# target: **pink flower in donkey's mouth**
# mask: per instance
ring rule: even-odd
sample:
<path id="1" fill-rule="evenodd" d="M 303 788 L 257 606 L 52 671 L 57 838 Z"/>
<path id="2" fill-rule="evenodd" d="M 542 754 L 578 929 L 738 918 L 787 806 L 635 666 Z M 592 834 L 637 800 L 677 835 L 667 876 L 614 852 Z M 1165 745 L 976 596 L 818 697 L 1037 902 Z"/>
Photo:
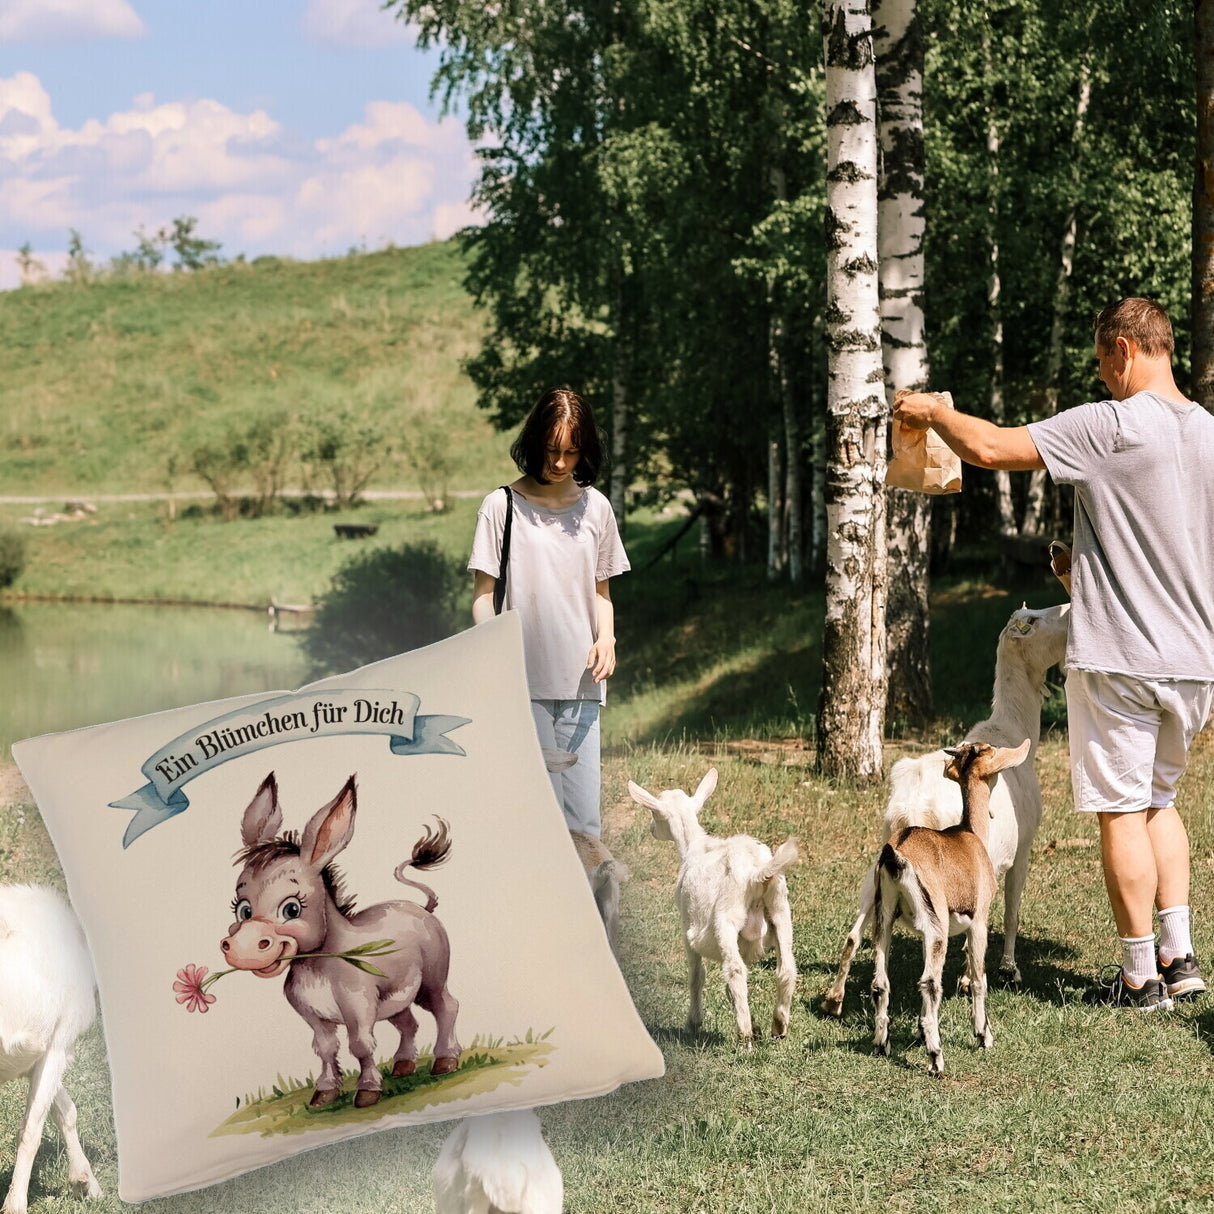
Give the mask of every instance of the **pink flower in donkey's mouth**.
<path id="1" fill-rule="evenodd" d="M 208 1005 L 215 1002 L 216 997 L 205 993 L 205 986 L 210 984 L 203 982 L 209 970 L 204 966 L 200 967 L 190 964 L 177 972 L 177 979 L 173 984 L 173 988 L 176 993 L 176 1001 L 180 1004 L 185 1004 L 188 1011 L 199 1011 L 205 1013 L 208 1009 Z"/>

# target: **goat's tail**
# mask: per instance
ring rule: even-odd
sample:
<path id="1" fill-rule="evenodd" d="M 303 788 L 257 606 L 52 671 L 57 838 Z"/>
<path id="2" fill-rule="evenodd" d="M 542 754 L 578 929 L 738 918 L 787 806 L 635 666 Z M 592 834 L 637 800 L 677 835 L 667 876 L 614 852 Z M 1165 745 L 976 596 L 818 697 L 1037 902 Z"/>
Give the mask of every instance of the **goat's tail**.
<path id="1" fill-rule="evenodd" d="M 798 844 L 796 837 L 789 837 L 776 851 L 769 862 L 756 874 L 755 881 L 766 884 L 781 874 L 800 859 Z"/>
<path id="2" fill-rule="evenodd" d="M 900 914 L 899 907 L 906 914 L 915 931 L 923 933 L 926 925 L 938 932 L 947 932 L 948 922 L 943 920 L 912 862 L 891 844 L 886 842 L 878 859 L 877 886 L 878 902 L 881 897 L 881 884 L 883 879 L 891 881 L 898 891 L 887 890 L 895 918 Z"/>
<path id="3" fill-rule="evenodd" d="M 449 858 L 452 845 L 449 832 L 449 822 L 435 814 L 438 825 L 434 830 L 426 829 L 413 848 L 411 858 L 398 866 L 393 874 L 398 882 L 417 888 L 427 896 L 425 911 L 432 912 L 438 904 L 438 898 L 435 892 L 427 885 L 404 876 L 405 871 L 411 868 L 426 870 L 437 867 Z"/>

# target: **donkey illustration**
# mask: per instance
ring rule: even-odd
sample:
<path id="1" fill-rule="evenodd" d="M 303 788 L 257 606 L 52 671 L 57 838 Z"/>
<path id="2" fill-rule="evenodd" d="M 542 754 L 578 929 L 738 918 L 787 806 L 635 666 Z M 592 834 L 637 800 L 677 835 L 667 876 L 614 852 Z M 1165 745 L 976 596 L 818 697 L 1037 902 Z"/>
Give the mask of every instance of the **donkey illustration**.
<path id="1" fill-rule="evenodd" d="M 437 1028 L 432 1075 L 456 1071 L 462 1049 L 454 1033 L 458 1004 L 447 988 L 450 953 L 447 933 L 433 912 L 438 900 L 432 889 L 403 875 L 407 868 L 430 869 L 445 861 L 452 847 L 443 819 L 434 832 L 427 830 L 414 846 L 412 856 L 395 869 L 395 879 L 427 894 L 424 908 L 410 901 L 381 902 L 357 912 L 332 861 L 352 839 L 356 805 L 355 775 L 351 776 L 334 799 L 315 813 L 300 836 L 292 831 L 278 834 L 282 817 L 274 772 L 269 773 L 245 811 L 241 831 L 244 845 L 233 862 L 242 866 L 233 903 L 235 921 L 220 946 L 229 965 L 269 979 L 289 970 L 284 986 L 285 998 L 313 1030 L 313 1047 L 322 1064 L 310 1105 L 325 1106 L 341 1095 L 341 1074 L 338 1064 L 338 1027 L 345 1025 L 350 1049 L 361 1068 L 353 1104 L 364 1109 L 380 1100 L 382 1078 L 374 1058 L 374 1024 L 387 1019 L 401 1034 L 394 1060 L 393 1078 L 416 1071 L 418 1023 L 411 1009 L 414 1003 L 433 1014 Z M 340 955 L 389 939 L 393 952 L 374 952 L 376 974 Z"/>

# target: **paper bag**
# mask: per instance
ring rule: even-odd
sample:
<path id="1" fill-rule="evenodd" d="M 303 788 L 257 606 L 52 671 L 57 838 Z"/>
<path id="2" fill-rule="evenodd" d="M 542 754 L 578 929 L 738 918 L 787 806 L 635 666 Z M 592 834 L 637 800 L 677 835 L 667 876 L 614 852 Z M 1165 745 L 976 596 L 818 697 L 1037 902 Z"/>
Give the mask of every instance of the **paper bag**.
<path id="1" fill-rule="evenodd" d="M 961 492 L 961 460 L 932 429 L 919 430 L 904 426 L 895 421 L 891 428 L 892 454 L 887 467 L 886 485 L 929 494 L 945 494 Z M 951 395 L 947 392 L 931 393 L 948 408 L 953 408 Z M 895 403 L 909 392 L 900 389 L 895 398 Z"/>

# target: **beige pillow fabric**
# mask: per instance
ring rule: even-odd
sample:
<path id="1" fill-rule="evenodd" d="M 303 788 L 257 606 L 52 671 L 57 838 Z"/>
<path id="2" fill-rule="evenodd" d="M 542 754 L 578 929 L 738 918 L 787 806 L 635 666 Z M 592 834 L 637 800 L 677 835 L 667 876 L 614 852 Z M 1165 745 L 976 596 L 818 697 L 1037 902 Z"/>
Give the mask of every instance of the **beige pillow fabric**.
<path id="1" fill-rule="evenodd" d="M 635 1013 L 553 794 L 528 711 L 519 620 L 508 613 L 448 640 L 290 693 L 248 696 L 20 742 L 12 750 L 46 821 L 94 953 L 111 1070 L 122 1199 L 137 1201 L 208 1185 L 295 1153 L 376 1129 L 604 1094 L 624 1082 L 659 1076 L 663 1059 Z"/>

